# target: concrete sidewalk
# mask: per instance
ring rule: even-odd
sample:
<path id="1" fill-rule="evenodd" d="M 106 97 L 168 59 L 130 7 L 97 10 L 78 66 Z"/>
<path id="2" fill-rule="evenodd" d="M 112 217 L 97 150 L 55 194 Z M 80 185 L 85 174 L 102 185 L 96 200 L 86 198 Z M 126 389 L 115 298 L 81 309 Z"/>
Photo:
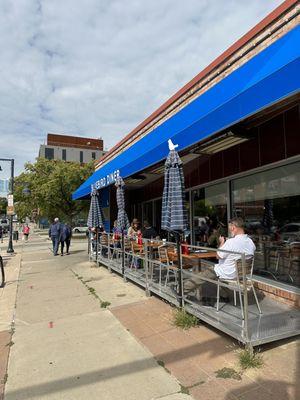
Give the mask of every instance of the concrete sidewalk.
<path id="1" fill-rule="evenodd" d="M 107 280 L 87 262 L 86 241 L 73 242 L 71 256 L 54 257 L 49 249 L 51 243 L 32 233 L 29 243 L 22 244 L 21 267 L 18 287 L 14 328 L 15 332 L 11 340 L 7 382 L 5 388 L 5 400 L 40 399 L 102 399 L 147 400 L 154 399 L 177 400 L 192 399 L 192 397 L 184 394 L 178 381 L 157 363 L 150 351 L 137 340 L 119 321 L 110 310 L 101 307 L 101 303 L 109 300 L 112 305 L 121 306 L 138 302 L 146 299 L 143 291 L 133 285 L 124 283 L 121 279 L 107 273 Z M 99 286 L 99 295 L 88 287 L 91 279 Z"/>
<path id="2" fill-rule="evenodd" d="M 72 256 L 54 257 L 50 251 L 50 242 L 32 235 L 30 243 L 23 245 L 15 322 L 15 333 L 12 338 L 5 338 L 11 350 L 5 400 L 38 399 L 116 399 L 223 400 L 295 400 L 300 398 L 299 342 L 296 338 L 265 346 L 261 349 L 264 360 L 263 369 L 244 371 L 240 379 L 220 377 L 215 373 L 223 368 L 231 368 L 238 371 L 237 344 L 229 337 L 203 324 L 184 332 L 173 325 L 173 307 L 156 297 L 147 298 L 143 290 L 131 282 L 125 283 L 120 276 L 108 272 L 106 268 L 99 268 L 87 261 L 86 241 L 78 241 L 72 245 Z"/>

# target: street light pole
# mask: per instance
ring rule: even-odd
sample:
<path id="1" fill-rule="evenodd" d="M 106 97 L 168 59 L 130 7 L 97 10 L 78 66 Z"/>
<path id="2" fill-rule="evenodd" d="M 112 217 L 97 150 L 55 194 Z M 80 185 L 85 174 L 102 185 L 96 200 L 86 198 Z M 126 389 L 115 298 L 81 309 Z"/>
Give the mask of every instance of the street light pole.
<path id="1" fill-rule="evenodd" d="M 13 244 L 13 215 L 10 215 L 9 218 L 10 218 L 9 225 L 9 240 L 8 244 L 7 253 L 14 253 Z M 0 161 L 7 161 L 11 163 L 11 173 L 10 190 L 10 194 L 13 194 L 14 188 L 14 159 L 10 159 L 0 158 Z"/>

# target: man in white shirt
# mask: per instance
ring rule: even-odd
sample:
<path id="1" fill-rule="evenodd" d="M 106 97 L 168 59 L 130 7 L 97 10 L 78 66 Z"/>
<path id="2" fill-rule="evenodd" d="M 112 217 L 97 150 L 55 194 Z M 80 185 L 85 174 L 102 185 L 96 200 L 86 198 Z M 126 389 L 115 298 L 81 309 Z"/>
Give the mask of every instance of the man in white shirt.
<path id="1" fill-rule="evenodd" d="M 234 254 L 230 252 L 244 253 L 246 255 L 246 259 L 253 258 L 256 247 L 250 237 L 244 232 L 244 222 L 242 218 L 234 218 L 229 221 L 228 230 L 232 237 L 226 240 L 223 236 L 220 236 L 219 241 L 220 244 L 217 252 L 217 256 L 219 260 L 218 264 L 213 264 L 208 262 L 202 263 L 203 270 L 192 278 L 184 282 L 184 293 L 186 294 L 198 288 L 200 298 L 202 298 L 202 287 L 205 281 L 200 278 L 206 278 L 214 280 L 218 278 L 229 280 L 237 278 L 236 277 L 235 261 L 241 258 L 241 254 Z"/>

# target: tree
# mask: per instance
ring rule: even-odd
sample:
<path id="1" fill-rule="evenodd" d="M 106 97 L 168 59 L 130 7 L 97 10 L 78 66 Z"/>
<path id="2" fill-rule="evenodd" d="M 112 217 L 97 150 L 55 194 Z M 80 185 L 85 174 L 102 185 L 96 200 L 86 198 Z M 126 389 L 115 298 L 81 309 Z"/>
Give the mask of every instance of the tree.
<path id="1" fill-rule="evenodd" d="M 72 224 L 75 216 L 80 216 L 80 214 L 87 212 L 89 206 L 89 202 L 81 200 L 76 201 L 72 200 L 72 193 L 90 176 L 93 171 L 93 162 L 83 165 L 73 162 L 68 162 L 57 160 L 49 160 L 40 158 L 34 163 L 29 163 L 25 164 L 25 171 L 15 179 L 15 196 L 16 212 L 19 218 L 23 219 L 27 216 L 31 216 L 38 213 L 39 218 L 44 217 L 50 220 L 57 217 Z M 25 196 L 22 190 L 26 187 L 31 190 L 30 196 Z"/>
<path id="2" fill-rule="evenodd" d="M 7 199 L 4 197 L 0 197 L 0 216 L 2 215 L 6 215 Z"/>

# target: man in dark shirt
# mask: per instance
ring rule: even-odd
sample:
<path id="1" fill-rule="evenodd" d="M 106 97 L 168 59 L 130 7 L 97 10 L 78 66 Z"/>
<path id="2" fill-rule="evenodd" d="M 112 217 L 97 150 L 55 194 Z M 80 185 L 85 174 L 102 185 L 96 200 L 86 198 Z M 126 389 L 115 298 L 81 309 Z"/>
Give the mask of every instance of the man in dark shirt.
<path id="1" fill-rule="evenodd" d="M 53 252 L 54 256 L 57 256 L 58 248 L 61 236 L 61 233 L 62 227 L 59 221 L 59 218 L 55 218 L 49 229 L 49 238 L 51 238 L 53 246 Z"/>
<path id="2" fill-rule="evenodd" d="M 144 227 L 142 231 L 142 234 L 143 238 L 148 239 L 156 238 L 157 237 L 157 233 L 155 229 L 152 227 L 148 221 L 144 221 Z"/>

